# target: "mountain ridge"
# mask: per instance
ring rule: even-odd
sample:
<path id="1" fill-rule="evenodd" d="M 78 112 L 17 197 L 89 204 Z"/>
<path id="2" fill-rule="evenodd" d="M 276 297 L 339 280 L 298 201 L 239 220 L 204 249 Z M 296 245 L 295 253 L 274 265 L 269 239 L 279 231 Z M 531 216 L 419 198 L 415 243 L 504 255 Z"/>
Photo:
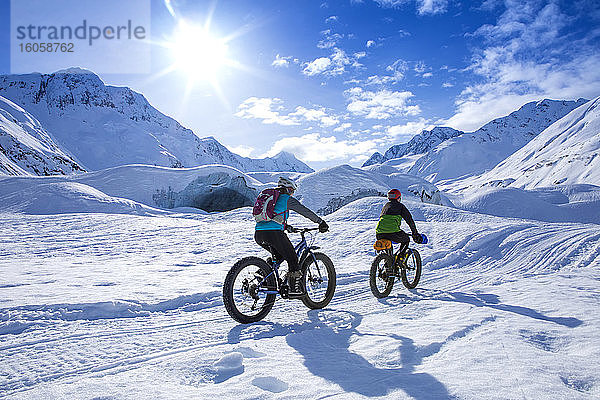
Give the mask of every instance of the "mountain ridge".
<path id="1" fill-rule="evenodd" d="M 283 160 L 268 158 L 258 160 L 240 156 L 230 151 L 213 137 L 201 138 L 172 118 L 162 113 L 152 106 L 143 95 L 127 87 L 106 85 L 93 71 L 71 68 L 51 74 L 0 75 L 0 94 L 31 113 L 56 140 L 57 144 L 75 157 L 86 170 L 97 170 L 119 165 L 134 164 L 158 165 L 172 167 L 189 167 L 211 164 L 228 165 L 244 171 L 261 171 L 268 167 L 276 171 L 313 172 L 312 168 L 294 157 Z"/>
<path id="2" fill-rule="evenodd" d="M 453 179 L 468 174 L 476 175 L 491 169 L 500 162 L 520 148 L 549 126 L 576 108 L 589 101 L 581 98 L 575 101 L 545 99 L 527 103 L 506 116 L 494 119 L 473 132 L 462 132 L 447 128 L 446 135 L 454 135 L 436 143 L 439 137 L 431 138 L 431 134 L 436 128 L 431 131 L 424 131 L 412 139 L 426 140 L 429 136 L 431 144 L 426 152 L 414 162 L 407 172 L 424 178 L 433 182 L 446 179 Z M 412 153 L 405 150 L 408 146 L 397 145 L 389 148 L 391 155 L 401 154 L 397 159 Z"/>

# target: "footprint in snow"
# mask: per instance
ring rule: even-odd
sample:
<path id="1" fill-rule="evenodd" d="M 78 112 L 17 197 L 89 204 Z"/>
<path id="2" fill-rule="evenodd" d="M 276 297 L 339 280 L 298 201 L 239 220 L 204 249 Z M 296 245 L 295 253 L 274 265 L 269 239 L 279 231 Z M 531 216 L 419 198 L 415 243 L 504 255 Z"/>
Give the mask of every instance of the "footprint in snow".
<path id="1" fill-rule="evenodd" d="M 288 383 L 282 381 L 275 377 L 259 377 L 252 380 L 252 384 L 266 391 L 274 393 L 280 393 L 287 390 L 289 387 Z"/>
<path id="2" fill-rule="evenodd" d="M 227 354 L 213 364 L 213 369 L 215 373 L 214 383 L 221 383 L 229 379 L 234 376 L 242 374 L 244 372 L 243 359 L 244 357 L 242 353 L 238 352 L 233 352 L 228 354 Z"/>
<path id="3" fill-rule="evenodd" d="M 266 354 L 255 350 L 249 347 L 238 347 L 233 351 L 241 353 L 245 358 L 261 358 L 266 356 Z"/>
<path id="4" fill-rule="evenodd" d="M 584 378 L 577 377 L 573 376 L 560 376 L 561 379 L 564 385 L 572 389 L 583 393 L 587 393 L 592 392 L 595 387 L 595 383 L 594 379 L 590 377 Z"/>
<path id="5" fill-rule="evenodd" d="M 546 332 L 542 331 L 538 332 L 529 331 L 522 328 L 519 332 L 520 336 L 529 344 L 537 348 L 548 352 L 557 353 L 568 344 L 568 340 L 559 336 L 557 332 L 550 331 Z"/>

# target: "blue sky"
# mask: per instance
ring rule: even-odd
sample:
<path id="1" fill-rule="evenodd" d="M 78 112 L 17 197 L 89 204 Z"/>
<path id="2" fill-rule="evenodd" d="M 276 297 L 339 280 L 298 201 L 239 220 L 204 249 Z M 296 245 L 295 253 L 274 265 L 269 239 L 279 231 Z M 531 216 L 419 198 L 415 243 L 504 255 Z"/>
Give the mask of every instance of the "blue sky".
<path id="1" fill-rule="evenodd" d="M 600 95 L 600 8 L 598 1 L 458 1 L 444 0 L 234 1 L 152 1 L 152 6 L 152 42 L 170 42 L 179 21 L 184 20 L 189 24 L 203 25 L 210 19 L 210 34 L 217 38 L 227 38 L 228 65 L 221 66 L 215 77 L 206 80 L 199 76 L 191 86 L 189 69 L 160 74 L 174 62 L 172 52 L 160 46 L 153 46 L 151 75 L 99 74 L 106 83 L 129 86 L 145 95 L 155 107 L 176 119 L 200 136 L 214 136 L 222 143 L 241 154 L 257 158 L 284 150 L 291 151 L 314 168 L 345 163 L 359 165 L 376 150 L 384 151 L 391 145 L 405 142 L 423 129 L 441 125 L 472 131 L 495 117 L 505 115 L 527 102 L 547 97 L 557 99 L 593 98 Z M 0 7 L 2 21 L 0 72 L 9 74 L 8 2 L 3 0 Z"/>

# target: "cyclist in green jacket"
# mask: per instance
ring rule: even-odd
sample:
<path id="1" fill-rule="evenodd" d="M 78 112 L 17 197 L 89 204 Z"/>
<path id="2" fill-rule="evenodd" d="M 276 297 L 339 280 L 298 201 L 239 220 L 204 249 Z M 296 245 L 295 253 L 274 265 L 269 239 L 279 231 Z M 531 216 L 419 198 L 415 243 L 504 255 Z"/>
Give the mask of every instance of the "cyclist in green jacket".
<path id="1" fill-rule="evenodd" d="M 403 251 L 399 254 L 403 254 L 408 246 L 410 238 L 400 227 L 403 218 L 407 223 L 411 229 L 413 240 L 417 243 L 422 243 L 422 237 L 418 232 L 412 216 L 406 207 L 400 202 L 401 196 L 400 190 L 393 189 L 388 192 L 388 201 L 383 208 L 376 229 L 376 240 L 387 239 L 393 242 L 401 244 Z"/>

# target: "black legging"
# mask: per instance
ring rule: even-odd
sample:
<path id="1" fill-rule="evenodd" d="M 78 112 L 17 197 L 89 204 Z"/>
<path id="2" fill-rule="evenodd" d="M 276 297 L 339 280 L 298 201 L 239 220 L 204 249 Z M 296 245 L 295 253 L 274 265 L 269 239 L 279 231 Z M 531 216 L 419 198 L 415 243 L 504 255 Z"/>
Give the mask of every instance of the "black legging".
<path id="1" fill-rule="evenodd" d="M 377 233 L 376 236 L 377 240 L 383 239 L 387 239 L 392 241 L 401 245 L 402 252 L 404 252 L 408 246 L 410 241 L 410 237 L 405 232 L 401 230 L 402 231 L 391 233 Z"/>
<path id="2" fill-rule="evenodd" d="M 294 247 L 283 230 L 256 230 L 254 238 L 257 243 L 268 251 L 273 252 L 277 260 L 284 259 L 288 264 L 288 269 L 290 272 L 299 270 L 298 259 Z"/>

